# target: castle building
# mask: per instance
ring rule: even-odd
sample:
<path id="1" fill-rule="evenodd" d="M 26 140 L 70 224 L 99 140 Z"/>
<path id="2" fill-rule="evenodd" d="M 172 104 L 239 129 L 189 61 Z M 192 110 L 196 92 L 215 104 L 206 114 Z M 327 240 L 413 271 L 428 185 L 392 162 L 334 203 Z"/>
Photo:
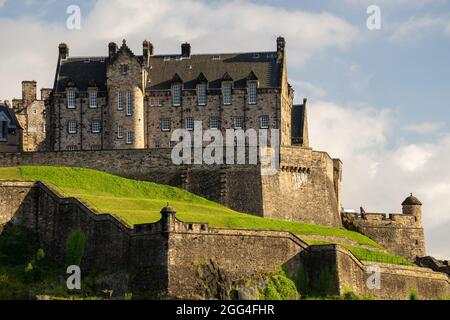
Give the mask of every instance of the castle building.
<path id="1" fill-rule="evenodd" d="M 13 99 L 12 104 L 12 108 L 22 129 L 22 145 L 19 151 L 30 152 L 43 151 L 48 150 L 48 147 L 46 139 L 46 107 L 45 102 L 50 96 L 52 89 L 44 88 L 41 89 L 41 100 L 37 99 L 37 85 L 36 81 L 22 81 L 22 99 Z"/>
<path id="2" fill-rule="evenodd" d="M 13 110 L 9 107 L 8 103 L 4 103 L 0 101 L 0 152 L 17 152 L 21 151 L 22 140 L 22 129 L 15 115 Z"/>
<path id="3" fill-rule="evenodd" d="M 54 88 L 47 103 L 47 139 L 49 149 L 55 151 L 166 148 L 172 147 L 171 134 L 176 129 L 193 130 L 194 121 L 202 121 L 203 129 L 215 129 L 224 131 L 228 129 L 280 129 L 281 146 L 299 145 L 308 148 L 307 127 L 305 106 L 293 106 L 294 92 L 287 80 L 285 39 L 278 37 L 275 51 L 228 54 L 192 54 L 190 44 L 183 43 L 179 54 L 155 55 L 153 44 L 144 40 L 142 55 L 135 55 L 124 41 L 119 48 L 114 42 L 108 45 L 108 57 L 70 57 L 68 45 L 60 44 Z"/>

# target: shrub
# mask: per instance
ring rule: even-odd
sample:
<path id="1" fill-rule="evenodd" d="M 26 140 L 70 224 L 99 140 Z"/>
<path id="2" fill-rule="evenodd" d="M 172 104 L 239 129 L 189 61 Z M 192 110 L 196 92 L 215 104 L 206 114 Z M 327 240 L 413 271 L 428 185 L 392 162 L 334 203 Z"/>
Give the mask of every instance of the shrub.
<path id="1" fill-rule="evenodd" d="M 45 257 L 45 253 L 43 249 L 41 248 L 39 249 L 38 250 L 36 254 L 36 260 L 39 261 L 43 260 Z"/>
<path id="2" fill-rule="evenodd" d="M 18 265 L 27 263 L 32 255 L 34 251 L 35 237 L 30 231 L 22 227 L 15 226 L 13 227 L 7 228 L 1 233 L 0 238 L 0 265 Z"/>
<path id="3" fill-rule="evenodd" d="M 284 272 L 279 273 L 274 275 L 269 278 L 264 289 L 263 288 L 259 294 L 261 300 L 297 300 L 300 296 L 298 292 L 295 284 L 292 280 L 288 278 Z"/>
<path id="4" fill-rule="evenodd" d="M 409 300 L 419 300 L 418 295 L 419 294 L 415 291 L 411 291 L 409 294 Z"/>
<path id="5" fill-rule="evenodd" d="M 84 234 L 81 230 L 75 230 L 70 233 L 66 242 L 66 261 L 67 265 L 75 265 L 80 266 L 84 254 L 86 238 Z"/>
<path id="6" fill-rule="evenodd" d="M 0 300 L 23 300 L 28 299 L 28 293 L 24 285 L 19 282 L 9 278 L 7 275 L 0 273 Z"/>

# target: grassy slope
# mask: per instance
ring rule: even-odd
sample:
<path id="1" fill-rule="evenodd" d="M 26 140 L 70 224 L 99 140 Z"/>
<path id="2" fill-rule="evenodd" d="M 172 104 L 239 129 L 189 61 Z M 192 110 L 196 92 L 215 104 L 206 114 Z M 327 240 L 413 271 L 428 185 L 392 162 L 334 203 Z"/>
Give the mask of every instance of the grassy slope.
<path id="1" fill-rule="evenodd" d="M 360 234 L 342 229 L 286 221 L 272 220 L 236 212 L 221 205 L 197 196 L 181 189 L 152 183 L 126 179 L 97 171 L 75 168 L 53 167 L 16 167 L 12 168 L 0 168 L 0 179 L 37 180 L 45 182 L 65 196 L 78 197 L 101 213 L 113 213 L 131 225 L 135 224 L 157 222 L 160 218 L 160 210 L 168 202 L 179 212 L 177 216 L 180 220 L 188 222 L 205 222 L 214 227 L 248 228 L 252 229 L 285 230 L 298 235 L 317 235 L 347 238 L 359 244 L 376 248 L 382 248 L 379 244 Z M 348 249 L 358 256 L 362 257 L 361 250 L 349 247 Z M 363 254 L 370 260 L 375 261 L 377 253 L 372 251 L 373 255 Z"/>

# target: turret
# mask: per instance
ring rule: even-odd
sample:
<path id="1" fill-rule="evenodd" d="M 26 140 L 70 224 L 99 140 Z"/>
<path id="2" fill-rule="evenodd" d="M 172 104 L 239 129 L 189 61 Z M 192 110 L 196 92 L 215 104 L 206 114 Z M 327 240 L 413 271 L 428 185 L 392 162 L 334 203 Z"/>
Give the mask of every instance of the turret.
<path id="1" fill-rule="evenodd" d="M 411 193 L 410 196 L 405 199 L 402 204 L 402 210 L 403 214 L 408 214 L 412 215 L 416 217 L 416 221 L 421 227 L 422 223 L 422 202 Z"/>

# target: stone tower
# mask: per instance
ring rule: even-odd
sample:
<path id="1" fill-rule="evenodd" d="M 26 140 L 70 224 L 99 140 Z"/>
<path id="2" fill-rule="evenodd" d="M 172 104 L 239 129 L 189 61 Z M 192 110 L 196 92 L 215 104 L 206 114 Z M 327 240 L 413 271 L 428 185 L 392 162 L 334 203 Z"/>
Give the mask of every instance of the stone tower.
<path id="1" fill-rule="evenodd" d="M 107 68 L 107 86 L 109 106 L 105 121 L 105 148 L 110 149 L 143 149 L 145 146 L 144 121 L 144 75 L 142 63 L 139 59 L 128 47 L 124 39 L 122 46 L 117 51 L 117 46 L 112 43 L 109 46 L 109 62 Z"/>
<path id="2" fill-rule="evenodd" d="M 416 225 L 418 228 L 422 228 L 422 204 L 411 192 L 411 195 L 407 198 L 406 198 L 402 204 L 402 210 L 403 214 L 413 215 L 414 216 L 416 221 Z"/>

